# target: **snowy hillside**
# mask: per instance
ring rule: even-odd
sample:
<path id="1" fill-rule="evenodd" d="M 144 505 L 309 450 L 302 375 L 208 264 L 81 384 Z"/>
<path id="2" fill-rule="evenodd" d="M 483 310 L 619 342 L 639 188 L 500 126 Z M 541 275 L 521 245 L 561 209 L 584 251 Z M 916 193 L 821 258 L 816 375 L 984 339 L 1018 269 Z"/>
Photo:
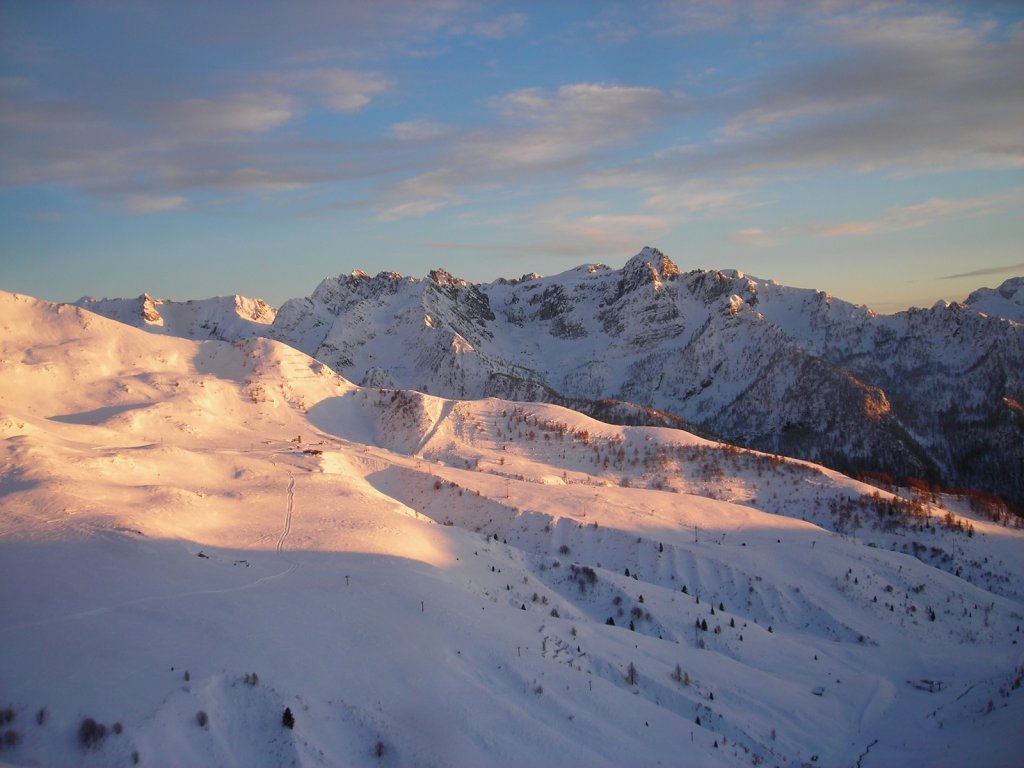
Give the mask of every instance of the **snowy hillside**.
<path id="1" fill-rule="evenodd" d="M 461 402 L 410 391 L 357 387 L 302 351 L 265 338 L 195 341 L 148 333 L 76 308 L 0 293 L 0 572 L 6 585 L 0 616 L 0 712 L 6 721 L 0 760 L 17 765 L 539 765 L 1018 765 L 1024 716 L 1024 534 L 991 507 L 983 518 L 963 498 L 890 493 L 815 465 L 715 443 L 677 429 L 613 426 L 560 407 L 489 399 Z M 319 331 L 313 313 L 330 306 L 326 288 L 309 314 L 282 308 L 281 315 L 302 320 L 308 350 Z M 456 307 L 481 307 L 471 288 L 454 281 L 432 283 L 461 297 Z M 465 309 L 463 322 L 479 344 L 490 331 Z M 472 381 L 474 353 L 463 347 L 457 370 Z M 357 310 L 370 327 L 378 297 Z M 342 350 L 341 327 L 322 318 Z M 517 286 L 493 286 L 509 300 Z"/>

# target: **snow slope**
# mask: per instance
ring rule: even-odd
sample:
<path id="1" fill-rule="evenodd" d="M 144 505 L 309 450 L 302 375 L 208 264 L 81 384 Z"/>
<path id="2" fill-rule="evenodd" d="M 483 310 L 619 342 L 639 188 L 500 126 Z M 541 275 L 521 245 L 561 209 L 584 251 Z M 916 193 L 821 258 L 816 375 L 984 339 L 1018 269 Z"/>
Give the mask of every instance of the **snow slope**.
<path id="1" fill-rule="evenodd" d="M 612 426 L 554 405 L 448 400 L 416 392 L 356 387 L 307 354 L 266 338 L 199 342 L 146 333 L 80 309 L 0 293 L 0 573 L 6 586 L 0 612 L 0 708 L 11 707 L 13 737 L 0 759 L 15 765 L 679 765 L 1017 765 L 1022 750 L 1024 533 L 970 513 L 964 500 L 901 498 L 807 463 L 725 446 L 673 429 Z M 87 716 L 106 726 L 105 737 L 87 748 L 77 736 Z M 295 714 L 294 730 L 280 725 L 285 706 Z"/>

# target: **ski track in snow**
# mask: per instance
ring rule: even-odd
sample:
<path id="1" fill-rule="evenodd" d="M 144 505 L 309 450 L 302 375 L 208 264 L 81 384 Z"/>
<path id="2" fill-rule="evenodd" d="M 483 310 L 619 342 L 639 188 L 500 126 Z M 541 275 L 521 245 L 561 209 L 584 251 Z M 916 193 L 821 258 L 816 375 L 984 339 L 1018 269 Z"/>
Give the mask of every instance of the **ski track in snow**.
<path id="1" fill-rule="evenodd" d="M 276 545 L 276 550 L 279 554 L 283 553 L 284 543 L 291 530 L 293 512 L 294 508 L 294 495 L 295 479 L 291 476 L 287 489 L 287 498 L 286 515 L 283 529 Z"/>

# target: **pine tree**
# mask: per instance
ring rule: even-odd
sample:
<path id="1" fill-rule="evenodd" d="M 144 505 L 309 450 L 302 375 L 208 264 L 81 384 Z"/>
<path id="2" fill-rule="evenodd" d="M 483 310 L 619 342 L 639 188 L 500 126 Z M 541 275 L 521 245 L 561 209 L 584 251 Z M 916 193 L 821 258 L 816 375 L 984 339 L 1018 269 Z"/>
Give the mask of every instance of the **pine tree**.
<path id="1" fill-rule="evenodd" d="M 289 729 L 293 729 L 295 722 L 293 714 L 289 707 L 286 707 L 283 713 L 282 718 L 282 726 Z"/>

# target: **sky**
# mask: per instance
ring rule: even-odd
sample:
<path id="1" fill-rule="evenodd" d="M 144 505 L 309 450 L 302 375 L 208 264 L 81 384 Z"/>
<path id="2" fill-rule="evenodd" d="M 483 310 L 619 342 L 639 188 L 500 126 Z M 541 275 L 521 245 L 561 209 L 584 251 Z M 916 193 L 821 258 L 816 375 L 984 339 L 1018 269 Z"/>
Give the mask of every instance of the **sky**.
<path id="1" fill-rule="evenodd" d="M 180 300 L 238 293 L 279 303 L 310 294 L 322 278 L 361 269 L 421 276 L 438 266 L 475 283 L 536 272 L 550 276 L 587 262 L 619 267 L 644 246 L 657 246 L 683 269 L 732 268 L 789 285 L 816 288 L 883 312 L 953 300 L 1024 272 L 1024 6 L 1014 2 L 675 1 L 655 2 L 463 2 L 459 0 L 312 2 L 6 1 L 0 5 L 0 288 L 55 301 L 142 294 Z"/>

